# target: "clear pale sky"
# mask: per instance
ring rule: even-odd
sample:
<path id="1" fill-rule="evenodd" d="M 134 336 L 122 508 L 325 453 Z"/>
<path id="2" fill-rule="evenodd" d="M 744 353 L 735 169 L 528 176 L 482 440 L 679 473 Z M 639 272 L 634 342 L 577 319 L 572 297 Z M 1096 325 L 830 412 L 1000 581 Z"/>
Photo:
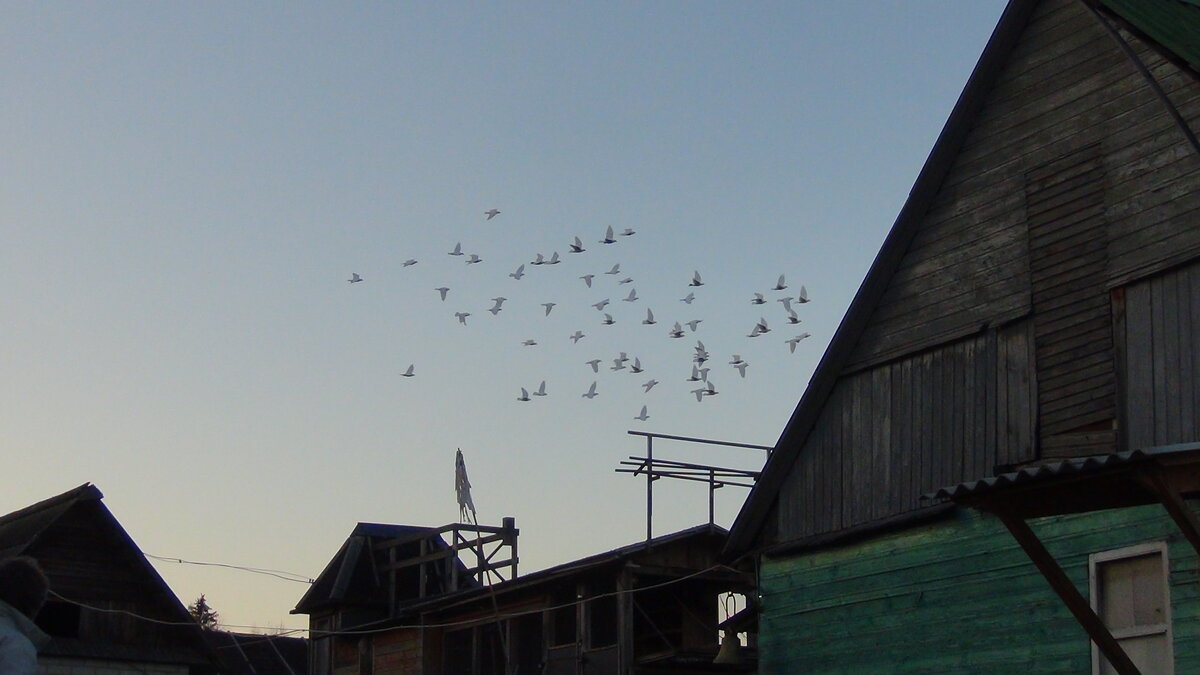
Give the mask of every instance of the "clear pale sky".
<path id="1" fill-rule="evenodd" d="M 0 29 L 0 381 L 0 514 L 92 481 L 135 542 L 148 554 L 317 575 L 358 521 L 437 526 L 458 520 L 452 477 L 455 448 L 463 449 L 481 523 L 516 517 L 525 572 L 636 542 L 644 535 L 644 482 L 613 471 L 622 459 L 645 450 L 629 429 L 768 445 L 774 444 L 894 218 L 1004 7 L 1002 0 L 923 0 L 919 2 L 311 3 L 7 3 Z M 204 593 L 227 625 L 268 628 L 305 626 L 305 617 L 287 616 L 306 586 L 248 572 L 154 562 L 183 603 Z M 705 522 L 708 502 L 702 485 L 656 483 L 656 534 Z M 657 456 L 758 469 L 763 453 L 661 442 Z M 695 340 L 704 340 L 717 395 L 697 402 L 687 381 Z M 791 327 L 777 298 L 803 285 L 812 298 Z M 721 489 L 717 522 L 728 527 L 747 492 Z M 620 350 L 643 361 L 644 374 L 608 370 Z M 556 250 L 562 264 L 527 268 L 520 282 L 507 274 Z M 669 339 L 672 322 L 703 319 L 696 332 Z M 446 254 L 457 243 L 484 260 L 475 266 Z M 600 245 L 606 226 L 637 233 Z M 750 363 L 744 380 L 728 363 L 735 353 Z M 589 305 L 608 297 L 613 326 Z M 791 354 L 784 340 L 803 332 L 813 334 Z M 546 380 L 548 396 L 516 400 Z M 746 337 L 761 316 L 772 332 Z M 508 299 L 497 316 L 486 312 L 497 295 Z M 588 251 L 566 253 L 577 234 Z M 769 290 L 783 273 L 790 289 Z M 688 289 L 694 269 L 706 285 Z M 595 380 L 599 397 L 580 397 Z M 659 323 L 642 325 L 648 307 Z M 452 288 L 444 303 L 433 288 Z"/>

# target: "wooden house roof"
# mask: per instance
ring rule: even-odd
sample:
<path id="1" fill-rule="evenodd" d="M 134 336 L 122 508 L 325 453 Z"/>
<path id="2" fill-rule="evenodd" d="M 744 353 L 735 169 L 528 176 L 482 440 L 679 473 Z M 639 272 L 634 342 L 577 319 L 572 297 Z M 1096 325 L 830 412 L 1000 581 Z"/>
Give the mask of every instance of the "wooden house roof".
<path id="1" fill-rule="evenodd" d="M 755 547 L 779 502 L 780 494 L 842 376 L 938 344 L 928 339 L 923 346 L 903 333 L 892 333 L 887 341 L 877 340 L 879 333 L 868 333 L 878 311 L 898 312 L 897 307 L 886 307 L 883 301 L 970 135 L 986 109 L 986 102 L 1012 60 L 1031 18 L 1045 0 L 1010 0 L 919 174 L 906 201 L 832 339 L 731 530 L 725 553 L 732 557 Z M 1200 52 L 1200 31 L 1186 29 L 1196 17 L 1196 3 L 1188 0 L 1097 0 L 1102 10 L 1125 26 L 1134 26 L 1135 35 L 1148 35 L 1157 51 L 1166 52 L 1171 62 L 1194 65 Z M 988 315 L 978 318 L 964 311 L 918 328 L 922 332 L 945 343 L 980 331 L 979 324 L 1004 325 L 1030 313 L 1027 273 L 1025 279 L 1006 280 L 1004 289 L 974 289 L 974 293 L 991 304 Z M 1047 181 L 1072 172 L 1081 173 L 1074 166 L 1047 166 Z M 874 486 L 855 484 L 854 489 L 869 495 Z M 1029 144 L 1044 144 L 1053 139 L 1028 138 Z M 873 341 L 872 350 L 864 356 L 863 343 Z M 1077 10 L 1095 5 L 1071 3 Z M 971 158 L 977 164 L 997 160 Z M 1191 256 L 1191 252 L 1178 250 L 1176 256 Z M 843 497 L 822 495 L 812 499 Z"/>

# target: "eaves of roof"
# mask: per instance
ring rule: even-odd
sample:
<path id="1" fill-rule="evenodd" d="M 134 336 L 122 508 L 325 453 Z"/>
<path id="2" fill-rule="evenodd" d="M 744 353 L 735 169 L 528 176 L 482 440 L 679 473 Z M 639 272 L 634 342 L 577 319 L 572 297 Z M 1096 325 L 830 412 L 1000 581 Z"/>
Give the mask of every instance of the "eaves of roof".
<path id="1" fill-rule="evenodd" d="M 1120 19 L 1125 27 L 1134 32 L 1141 38 L 1158 47 L 1165 57 L 1189 69 L 1193 75 L 1200 75 L 1200 0 L 1100 0 L 1099 4 Z"/>
<path id="2" fill-rule="evenodd" d="M 834 386 L 933 200 L 984 102 L 1001 72 L 1039 0 L 1010 0 L 928 157 L 903 207 L 816 369 L 810 383 L 782 433 L 756 484 L 733 525 L 723 554 L 728 558 L 737 557 L 751 550 L 778 494 Z"/>

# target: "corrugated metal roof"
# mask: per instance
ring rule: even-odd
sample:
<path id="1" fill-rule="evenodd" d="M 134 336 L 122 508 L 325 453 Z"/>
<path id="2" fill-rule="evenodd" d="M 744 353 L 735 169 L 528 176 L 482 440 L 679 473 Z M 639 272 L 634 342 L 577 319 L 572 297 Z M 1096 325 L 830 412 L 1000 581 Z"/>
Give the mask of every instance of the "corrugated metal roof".
<path id="1" fill-rule="evenodd" d="M 994 491 L 1019 486 L 1025 486 L 1077 476 L 1098 474 L 1108 470 L 1171 456 L 1176 456 L 1191 452 L 1200 452 L 1200 442 L 1175 445 L 1154 447 L 1105 455 L 1069 459 L 1058 462 L 1022 468 L 1017 471 L 943 487 L 936 491 L 921 496 L 926 500 L 955 500 L 967 497 L 973 497 Z"/>
<path id="2" fill-rule="evenodd" d="M 1189 64 L 1194 69 L 1200 72 L 1200 0 L 1101 0 L 1102 5 L 1119 16 L 1145 35 Z"/>

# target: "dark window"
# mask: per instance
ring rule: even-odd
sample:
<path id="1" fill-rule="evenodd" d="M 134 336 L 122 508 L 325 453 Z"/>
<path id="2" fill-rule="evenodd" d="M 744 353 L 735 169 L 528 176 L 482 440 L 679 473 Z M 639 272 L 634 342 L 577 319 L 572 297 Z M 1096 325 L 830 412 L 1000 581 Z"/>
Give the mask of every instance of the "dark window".
<path id="1" fill-rule="evenodd" d="M 473 639 L 473 631 L 469 629 L 446 632 L 443 645 L 445 666 L 444 673 L 461 673 L 466 674 L 472 672 Z"/>
<path id="2" fill-rule="evenodd" d="M 618 636 L 618 609 L 617 596 L 610 594 L 588 601 L 589 648 L 600 648 L 616 645 Z"/>
<path id="3" fill-rule="evenodd" d="M 555 604 L 556 608 L 552 610 L 552 645 L 566 645 L 575 643 L 577 639 L 576 612 L 576 606 L 572 597 L 569 601 L 564 598 Z"/>

